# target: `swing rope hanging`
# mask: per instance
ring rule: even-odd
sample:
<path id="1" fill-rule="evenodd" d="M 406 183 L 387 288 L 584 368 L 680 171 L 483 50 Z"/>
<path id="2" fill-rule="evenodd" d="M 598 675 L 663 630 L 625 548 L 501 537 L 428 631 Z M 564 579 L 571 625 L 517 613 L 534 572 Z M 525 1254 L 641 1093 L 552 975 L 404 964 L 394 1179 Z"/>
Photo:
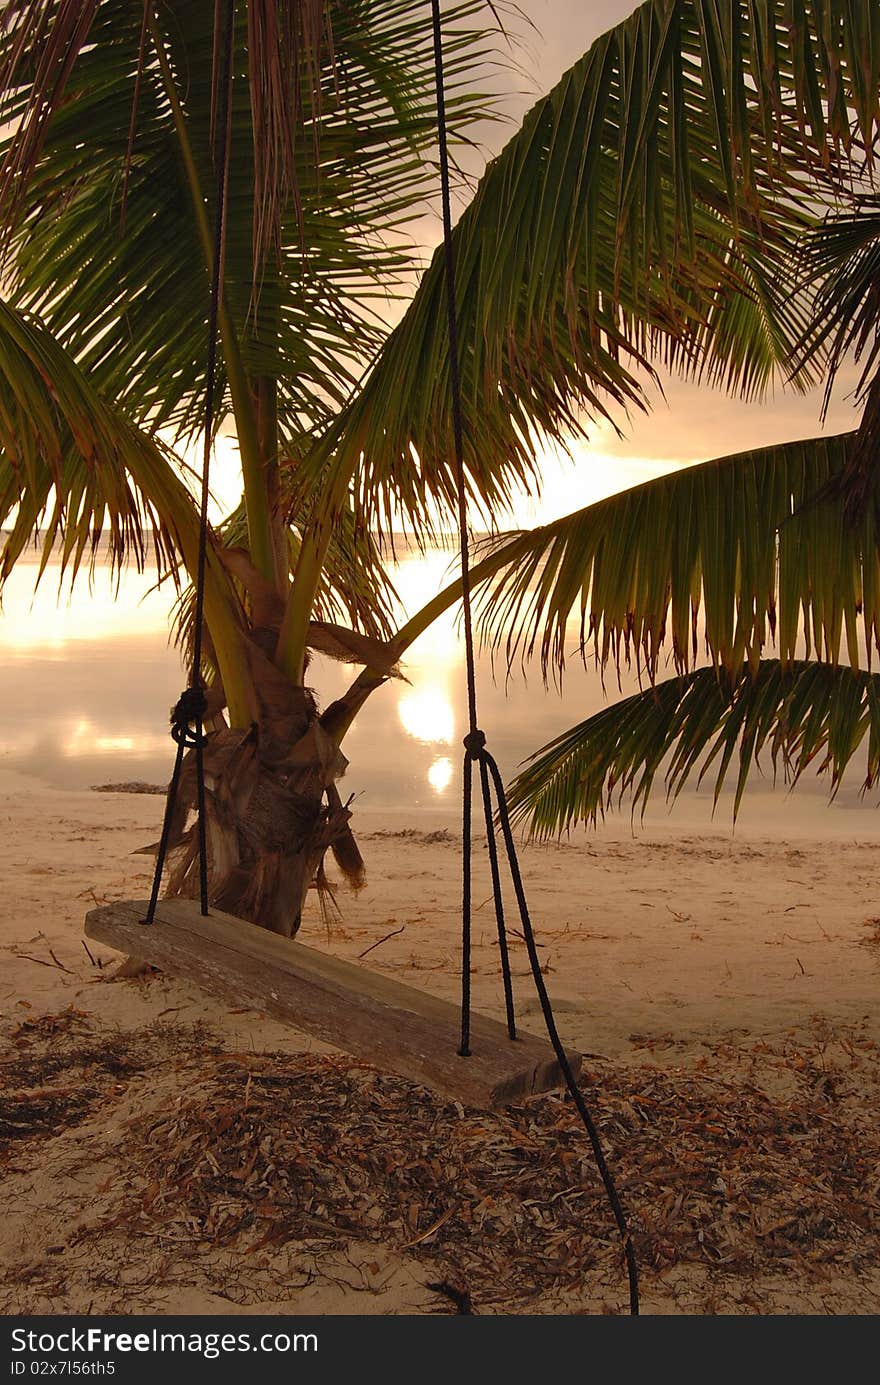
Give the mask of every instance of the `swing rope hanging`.
<path id="1" fill-rule="evenodd" d="M 469 729 L 464 741 L 463 782 L 463 889 L 461 1042 L 459 1054 L 469 1057 L 470 991 L 472 765 L 476 761 L 479 767 L 510 1039 L 516 1036 L 510 969 L 490 789 L 494 788 L 497 811 L 532 975 L 548 1035 L 567 1087 L 587 1133 L 595 1159 L 624 1248 L 632 1316 L 639 1313 L 638 1269 L 626 1217 L 596 1129 L 560 1038 L 541 969 L 515 846 L 502 777 L 478 723 L 475 662 L 470 582 L 466 484 L 464 465 L 464 433 L 455 280 L 455 248 L 452 230 L 448 147 L 447 142 L 440 0 L 431 0 L 432 10 L 449 347 L 449 363 L 458 512 Z"/>
<path id="2" fill-rule="evenodd" d="M 195 593 L 194 634 L 189 684 L 173 709 L 171 735 L 178 745 L 168 794 L 148 907 L 143 922 L 146 926 L 154 923 L 174 815 L 185 749 L 194 748 L 196 758 L 197 816 L 200 904 L 202 917 L 209 913 L 204 758 L 205 735 L 202 722 L 207 706 L 201 674 L 203 637 L 205 584 L 207 559 L 210 456 L 213 439 L 218 324 L 225 246 L 233 61 L 235 0 L 225 0 L 223 55 L 217 104 L 216 189 L 214 236 L 208 327 L 204 421 L 204 440 L 200 505 L 199 541 Z"/>
<path id="3" fill-rule="evenodd" d="M 379 975 L 280 938 L 209 907 L 206 797 L 203 753 L 206 700 L 201 672 L 208 537 L 209 464 L 214 427 L 217 338 L 225 243 L 234 39 L 235 0 L 225 0 L 217 106 L 215 219 L 208 334 L 203 457 L 194 636 L 189 683 L 172 712 L 172 735 L 177 747 L 148 905 L 125 903 L 95 909 L 87 916 L 86 935 L 188 977 L 217 994 L 247 999 L 339 1047 L 490 1110 L 565 1084 L 583 1123 L 624 1248 L 631 1314 L 639 1313 L 638 1271 L 627 1220 L 593 1120 L 574 1075 L 579 1059 L 566 1052 L 560 1038 L 541 969 L 500 772 L 478 723 L 464 460 L 464 433 L 446 123 L 440 0 L 431 0 L 443 218 L 451 396 L 461 558 L 468 711 L 463 768 L 462 960 L 460 1009 Z M 470 1010 L 472 792 L 474 762 L 479 768 L 506 1008 L 506 1028 Z M 200 915 L 193 919 L 190 900 L 163 901 L 160 918 L 157 909 L 186 749 L 196 752 Z M 554 1059 L 549 1061 L 542 1042 L 517 1030 L 492 799 L 493 794 L 530 967 Z M 446 1063 L 439 1049 L 442 1041 L 455 1056 L 462 1062 Z"/>

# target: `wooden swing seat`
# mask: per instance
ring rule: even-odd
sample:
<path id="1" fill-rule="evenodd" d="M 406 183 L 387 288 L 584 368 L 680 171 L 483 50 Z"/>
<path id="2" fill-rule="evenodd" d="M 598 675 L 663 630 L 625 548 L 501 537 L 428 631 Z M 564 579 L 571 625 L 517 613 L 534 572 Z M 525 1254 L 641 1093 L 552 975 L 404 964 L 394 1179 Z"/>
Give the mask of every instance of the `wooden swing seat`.
<path id="1" fill-rule="evenodd" d="M 463 1104 L 484 1109 L 497 1109 L 565 1085 L 550 1043 L 524 1033 L 512 1042 L 504 1025 L 474 1012 L 471 1017 L 471 1057 L 459 1057 L 460 1012 L 457 1006 L 375 972 L 282 937 L 216 910 L 203 917 L 196 900 L 161 900 L 151 927 L 141 924 L 147 901 L 118 902 L 87 913 L 85 936 L 198 985 L 215 996 L 271 1015 L 362 1060 L 427 1086 Z M 580 1067 L 580 1055 L 567 1053 L 574 1074 Z"/>

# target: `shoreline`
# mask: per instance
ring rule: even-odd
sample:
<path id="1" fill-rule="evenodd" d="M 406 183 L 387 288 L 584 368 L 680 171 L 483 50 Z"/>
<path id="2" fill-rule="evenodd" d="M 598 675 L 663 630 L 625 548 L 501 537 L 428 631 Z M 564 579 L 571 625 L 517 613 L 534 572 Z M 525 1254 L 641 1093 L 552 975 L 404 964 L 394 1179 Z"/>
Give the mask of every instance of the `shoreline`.
<path id="1" fill-rule="evenodd" d="M 717 1036 L 734 1032 L 773 1033 L 804 1025 L 826 1005 L 843 1019 L 874 1024 L 880 948 L 875 948 L 880 902 L 875 895 L 875 842 L 870 837 L 805 835 L 789 830 L 773 836 L 753 825 L 729 829 L 673 819 L 640 828 L 610 817 L 599 828 L 554 841 L 520 843 L 522 869 L 538 943 L 547 953 L 546 981 L 570 1041 L 619 1055 L 628 1052 L 629 1033 L 662 1032 Z M 14 889 L 0 904 L 0 944 L 8 954 L 42 931 L 55 949 L 86 961 L 80 940 L 82 919 L 88 905 L 148 893 L 151 859 L 138 850 L 156 837 L 164 805 L 159 795 L 53 789 L 19 774 L 0 771 L 0 784 L 11 807 L 0 858 Z M 456 999 L 460 918 L 461 834 L 456 812 L 425 808 L 391 812 L 362 806 L 352 822 L 367 864 L 367 885 L 358 895 L 338 888 L 339 918 L 326 922 L 313 898 L 299 940 L 353 959 L 395 927 L 404 931 L 370 952 L 368 965 L 416 985 L 427 977 L 444 998 Z M 484 831 L 475 830 L 473 854 L 474 1004 L 499 1018 L 503 1015 Z M 524 948 L 513 932 L 513 970 L 526 976 Z M 30 982 L 39 995 L 47 978 L 31 968 Z"/>

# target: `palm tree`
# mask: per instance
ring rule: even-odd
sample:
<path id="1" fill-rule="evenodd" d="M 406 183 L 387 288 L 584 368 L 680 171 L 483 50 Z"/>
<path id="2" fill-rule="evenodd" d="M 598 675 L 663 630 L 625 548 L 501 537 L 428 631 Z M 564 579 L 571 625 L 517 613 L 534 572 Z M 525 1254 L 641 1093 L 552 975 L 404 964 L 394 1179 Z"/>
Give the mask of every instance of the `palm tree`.
<path id="1" fill-rule="evenodd" d="M 329 849 L 356 884 L 363 869 L 339 792 L 345 735 L 366 699 L 389 679 L 413 638 L 461 596 L 457 582 L 398 630 L 380 561 L 382 536 L 401 518 L 422 539 L 449 521 L 455 499 L 442 255 L 434 254 L 393 331 L 377 311 L 377 296 L 416 280 L 418 259 L 404 234 L 433 192 L 434 101 L 428 0 L 238 0 L 234 12 L 228 208 L 219 331 L 218 414 L 236 436 L 244 481 L 241 507 L 209 537 L 203 674 L 209 694 L 208 817 L 212 903 L 287 935 L 297 930 L 307 889 Z M 535 107 L 482 177 L 455 230 L 468 493 L 490 521 L 518 487 L 539 481 L 541 444 L 584 430 L 587 420 L 643 405 L 654 362 L 756 395 L 781 371 L 802 389 L 822 367 L 821 344 L 790 368 L 808 334 L 819 281 L 799 286 L 793 245 L 843 193 L 872 151 L 880 112 L 880 0 L 650 0 L 596 42 Z M 186 577 L 196 571 L 198 517 L 176 455 L 201 429 L 218 94 L 213 7 L 193 0 L 21 0 L 0 19 L 0 217 L 6 297 L 0 309 L 0 521 L 9 523 L 0 581 L 35 535 L 76 577 L 106 531 L 115 563 L 154 552 L 161 570 L 184 582 L 180 629 L 192 636 Z M 833 665 L 842 628 L 851 636 L 859 607 L 874 641 L 874 533 L 841 540 L 839 496 L 807 503 L 846 466 L 846 440 L 718 463 L 538 531 L 496 540 L 474 571 L 489 639 L 512 612 L 544 626 L 544 656 L 561 655 L 564 615 L 578 601 L 607 658 L 635 640 L 653 670 L 668 608 L 679 658 L 701 602 L 716 669 L 756 666 L 779 597 L 783 665 L 791 665 L 791 609 L 806 604 Z M 464 142 L 488 104 L 473 87 L 497 60 L 496 8 L 486 0 L 461 0 L 447 8 L 445 55 L 452 136 Z M 307 687 L 310 648 L 363 665 L 345 695 L 321 711 Z M 194 891 L 191 776 L 175 824 L 171 892 Z M 817 589 L 815 540 L 838 545 Z M 792 534 L 810 535 L 787 566 L 781 551 Z"/>

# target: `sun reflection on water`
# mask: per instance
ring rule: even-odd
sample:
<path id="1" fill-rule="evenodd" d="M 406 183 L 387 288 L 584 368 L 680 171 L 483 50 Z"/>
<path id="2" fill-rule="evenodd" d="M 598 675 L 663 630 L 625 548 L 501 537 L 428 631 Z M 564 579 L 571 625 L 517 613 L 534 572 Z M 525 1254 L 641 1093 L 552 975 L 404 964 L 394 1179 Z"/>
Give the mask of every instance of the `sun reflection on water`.
<path id="1" fill-rule="evenodd" d="M 86 715 L 68 723 L 66 733 L 63 727 L 59 727 L 58 747 L 59 753 L 66 758 L 88 757 L 96 754 L 103 755 L 158 752 L 167 749 L 167 738 L 161 734 L 120 735 L 104 734 L 99 725 Z"/>
<path id="2" fill-rule="evenodd" d="M 457 727 L 454 692 L 458 686 L 463 655 L 457 627 L 456 613 L 453 608 L 439 617 L 411 646 L 404 657 L 404 672 L 409 685 L 401 685 L 396 698 L 396 715 L 405 732 L 419 744 L 438 748 L 452 745 L 456 739 Z M 453 581 L 455 576 L 455 562 L 446 550 L 403 557 L 394 570 L 394 581 L 407 615 L 412 615 Z M 452 782 L 454 771 L 452 762 L 447 756 L 437 755 L 426 771 L 427 781 L 434 795 L 442 795 Z"/>
<path id="3" fill-rule="evenodd" d="M 444 756 L 435 760 L 429 768 L 427 776 L 428 781 L 435 793 L 442 795 L 452 782 L 454 771 L 453 763 L 449 758 Z"/>

